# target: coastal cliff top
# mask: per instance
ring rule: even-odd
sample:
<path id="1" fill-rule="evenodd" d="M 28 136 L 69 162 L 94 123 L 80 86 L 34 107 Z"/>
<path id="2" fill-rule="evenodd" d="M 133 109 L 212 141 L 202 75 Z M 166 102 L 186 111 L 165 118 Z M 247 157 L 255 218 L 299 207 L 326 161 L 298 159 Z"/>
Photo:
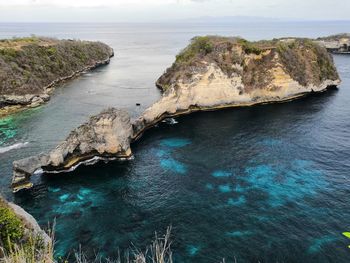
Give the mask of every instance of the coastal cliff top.
<path id="1" fill-rule="evenodd" d="M 42 46 L 51 46 L 55 45 L 59 42 L 57 39 L 51 38 L 42 37 L 30 36 L 32 37 L 28 37 L 18 38 L 17 37 L 10 39 L 0 39 L 0 49 L 5 49 L 10 48 L 16 50 L 21 50 L 23 47 L 35 44 L 35 45 Z"/>
<path id="2" fill-rule="evenodd" d="M 26 37 L 14 37 L 10 39 L 0 39 L 0 50 L 12 49 L 18 51 L 22 50 L 29 46 L 46 47 L 55 46 L 65 42 L 82 43 L 80 44 L 99 43 L 105 45 L 101 42 L 96 41 L 96 42 L 72 39 L 62 39 L 62 40 L 55 38 L 36 36 L 32 35 L 34 36 Z"/>
<path id="3" fill-rule="evenodd" d="M 157 80 L 157 86 L 165 91 L 171 86 L 175 87 L 178 82 L 189 84 L 193 80 L 193 76 L 205 72 L 208 65 L 213 64 L 222 70 L 228 77 L 237 76 L 242 76 L 244 85 L 253 88 L 261 88 L 270 75 L 268 71 L 280 64 L 289 75 L 303 86 L 312 85 L 318 85 L 326 79 L 335 80 L 339 78 L 331 56 L 324 47 L 320 46 L 311 39 L 297 38 L 290 38 L 267 40 L 252 42 L 236 37 L 202 36 L 193 38 L 188 46 L 177 55 L 174 64 Z"/>
<path id="4" fill-rule="evenodd" d="M 0 40 L 0 96 L 13 96 L 38 95 L 46 93 L 46 88 L 56 81 L 57 82 L 64 78 L 68 78 L 76 72 L 84 70 L 85 68 L 92 67 L 96 64 L 109 59 L 113 54 L 113 49 L 104 43 L 87 41 L 73 40 L 60 40 L 52 38 L 39 37 L 31 36 L 33 37 L 6 39 Z"/>

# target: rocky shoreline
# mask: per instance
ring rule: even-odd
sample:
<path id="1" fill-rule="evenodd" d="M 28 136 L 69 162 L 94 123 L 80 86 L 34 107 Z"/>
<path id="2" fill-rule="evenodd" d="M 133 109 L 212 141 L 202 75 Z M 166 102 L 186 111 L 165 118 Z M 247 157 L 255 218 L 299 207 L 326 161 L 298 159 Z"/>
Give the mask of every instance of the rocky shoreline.
<path id="1" fill-rule="evenodd" d="M 324 48 L 308 40 L 298 39 L 292 41 L 278 40 L 252 43 L 236 38 L 204 37 L 193 40 L 191 44 L 178 55 L 176 62 L 157 80 L 157 86 L 164 91 L 162 98 L 147 109 L 139 118 L 132 120 L 127 112 L 113 108 L 104 111 L 77 128 L 66 139 L 50 152 L 13 162 L 13 174 L 12 187 L 14 192 L 32 187 L 30 177 L 36 173 L 71 171 L 82 163 L 88 164 L 94 163 L 100 159 L 115 159 L 124 160 L 132 158 L 132 143 L 139 139 L 145 131 L 165 119 L 198 111 L 209 111 L 232 107 L 239 107 L 270 103 L 278 103 L 287 101 L 335 87 L 341 82 L 331 57 Z M 298 64 L 298 68 L 293 67 Z"/>

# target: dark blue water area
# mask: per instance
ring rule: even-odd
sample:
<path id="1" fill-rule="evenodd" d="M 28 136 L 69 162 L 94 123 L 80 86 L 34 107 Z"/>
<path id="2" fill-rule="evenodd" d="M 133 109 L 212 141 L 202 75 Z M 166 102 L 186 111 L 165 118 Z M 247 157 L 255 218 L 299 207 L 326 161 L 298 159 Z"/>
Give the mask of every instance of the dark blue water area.
<path id="1" fill-rule="evenodd" d="M 12 195 L 10 189 L 12 161 L 51 149 L 73 129 L 90 115 L 110 106 L 126 108 L 133 116 L 159 98 L 160 94 L 154 86 L 154 81 L 173 60 L 176 53 L 195 35 L 212 34 L 239 35 L 252 39 L 268 38 L 288 35 L 309 36 L 320 36 L 346 30 L 348 24 L 321 23 L 296 25 L 292 23 L 271 26 L 257 25 L 251 27 L 215 26 L 149 26 L 97 25 L 0 25 L 0 36 L 25 35 L 31 33 L 61 37 L 81 38 L 105 41 L 119 51 L 109 65 L 88 73 L 56 89 L 49 103 L 39 108 L 17 114 L 0 120 L 0 191 L 9 199 L 22 206 L 36 218 L 43 227 L 56 220 L 56 256 L 69 257 L 80 245 L 89 258 L 99 256 L 115 258 L 119 252 L 135 246 L 143 250 L 154 238 L 154 233 L 164 234 L 168 226 L 172 226 L 172 246 L 176 263 L 218 263 L 223 257 L 228 262 L 344 262 L 350 262 L 349 241 L 340 233 L 350 230 L 349 178 L 350 158 L 350 56 L 334 56 L 336 64 L 343 81 L 338 90 L 331 90 L 286 103 L 199 113 L 177 118 L 178 124 L 170 125 L 163 123 L 147 131 L 141 139 L 132 145 L 135 159 L 125 162 L 100 163 L 94 166 L 82 167 L 71 173 L 32 177 L 35 184 L 33 189 Z M 135 107 L 135 102 L 142 102 L 141 110 Z M 5 147 L 26 143 L 10 150 Z"/>
<path id="2" fill-rule="evenodd" d="M 178 125 L 163 124 L 146 132 L 143 138 L 133 145 L 135 159 L 127 162 L 100 163 L 92 167 L 82 167 L 72 173 L 64 175 L 47 175 L 33 190 L 16 196 L 16 202 L 23 205 L 43 224 L 56 217 L 57 255 L 64 255 L 81 244 L 90 257 L 99 252 L 101 256 L 111 257 L 116 256 L 116 248 L 127 249 L 131 243 L 138 247 L 144 247 L 151 241 L 155 231 L 162 234 L 171 225 L 176 262 L 217 262 L 223 257 L 228 262 L 286 262 L 350 262 L 350 252 L 341 233 L 350 228 L 349 183 L 348 174 L 350 150 L 348 129 L 349 123 L 337 116 L 349 99 L 349 90 L 332 90 L 327 92 L 288 103 L 199 113 L 178 118 Z"/>

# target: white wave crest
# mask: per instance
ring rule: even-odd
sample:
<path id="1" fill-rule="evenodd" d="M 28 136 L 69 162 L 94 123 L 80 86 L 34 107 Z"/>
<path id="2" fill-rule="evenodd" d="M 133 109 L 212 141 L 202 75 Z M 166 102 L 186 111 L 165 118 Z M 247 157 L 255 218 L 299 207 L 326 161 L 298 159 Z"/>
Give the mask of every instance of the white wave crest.
<path id="1" fill-rule="evenodd" d="M 163 122 L 164 122 L 170 125 L 174 125 L 178 123 L 174 118 L 167 118 L 162 121 Z"/>
<path id="2" fill-rule="evenodd" d="M 23 143 L 18 143 L 8 146 L 4 147 L 0 147 L 0 154 L 13 150 L 18 149 L 24 147 L 29 144 L 29 142 L 25 142 Z"/>

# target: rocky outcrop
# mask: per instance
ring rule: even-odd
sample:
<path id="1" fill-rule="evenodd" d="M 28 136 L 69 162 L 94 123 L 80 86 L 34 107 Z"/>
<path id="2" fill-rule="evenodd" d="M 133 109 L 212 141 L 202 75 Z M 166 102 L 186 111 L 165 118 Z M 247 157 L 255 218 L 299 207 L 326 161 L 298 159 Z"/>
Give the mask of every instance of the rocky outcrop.
<path id="1" fill-rule="evenodd" d="M 41 228 L 33 216 L 28 213 L 21 207 L 13 203 L 9 202 L 8 205 L 23 223 L 26 231 L 25 235 L 29 235 L 31 234 L 35 236 L 39 236 L 47 247 L 52 241 L 48 234 L 42 229 Z"/>
<path id="2" fill-rule="evenodd" d="M 84 72 L 109 63 L 111 58 L 114 54 L 113 49 L 103 43 L 97 42 L 65 40 L 32 37 L 7 40 L 0 40 L 0 116 L 5 115 L 26 107 L 36 107 L 49 100 L 51 92 L 56 85 L 62 82 L 75 77 Z"/>
<path id="3" fill-rule="evenodd" d="M 340 80 L 332 58 L 324 48 L 307 39 L 285 39 L 269 41 L 251 42 L 237 38 L 207 37 L 199 37 L 193 39 L 192 43 L 178 55 L 174 63 L 156 82 L 157 86 L 164 91 L 163 97 L 144 112 L 136 122 L 136 132 L 141 134 L 144 128 L 150 126 L 164 118 L 201 110 L 211 110 L 229 107 L 246 106 L 265 103 L 280 102 L 297 98 L 313 92 L 320 92 L 339 84 Z"/>
<path id="4" fill-rule="evenodd" d="M 194 38 L 191 44 L 178 55 L 174 63 L 157 81 L 156 85 L 164 91 L 162 98 L 151 106 L 138 118 L 131 123 L 127 113 L 114 109 L 109 110 L 91 118 L 89 122 L 81 126 L 70 134 L 67 139 L 54 150 L 49 153 L 14 162 L 13 188 L 15 192 L 21 189 L 31 187 L 29 177 L 36 171 L 64 171 L 72 169 L 80 163 L 98 158 L 128 158 L 132 155 L 130 144 L 139 138 L 143 132 L 165 118 L 203 110 L 212 110 L 229 107 L 248 106 L 265 103 L 280 102 L 294 99 L 315 92 L 322 92 L 328 88 L 338 86 L 340 80 L 332 59 L 326 49 L 307 39 L 288 39 L 268 41 L 262 41 L 253 43 L 237 38 L 207 37 Z"/>
<path id="5" fill-rule="evenodd" d="M 133 133 L 132 125 L 128 113 L 122 110 L 110 108 L 97 115 L 90 118 L 90 120 L 71 132 L 65 141 L 61 142 L 55 149 L 48 153 L 44 153 L 39 155 L 13 162 L 13 178 L 12 183 L 13 191 L 16 192 L 19 190 L 33 187 L 30 181 L 30 177 L 37 172 L 58 172 L 69 171 L 73 169 L 77 166 L 83 163 L 93 163 L 100 158 L 104 158 L 113 159 L 113 158 L 124 159 L 130 158 L 132 154 L 130 147 L 130 143 L 132 139 Z"/>
<path id="6" fill-rule="evenodd" d="M 315 42 L 322 46 L 324 46 L 329 52 L 339 54 L 350 54 L 350 34 L 346 33 L 344 34 L 339 34 L 326 37 L 319 38 L 315 40 Z"/>

